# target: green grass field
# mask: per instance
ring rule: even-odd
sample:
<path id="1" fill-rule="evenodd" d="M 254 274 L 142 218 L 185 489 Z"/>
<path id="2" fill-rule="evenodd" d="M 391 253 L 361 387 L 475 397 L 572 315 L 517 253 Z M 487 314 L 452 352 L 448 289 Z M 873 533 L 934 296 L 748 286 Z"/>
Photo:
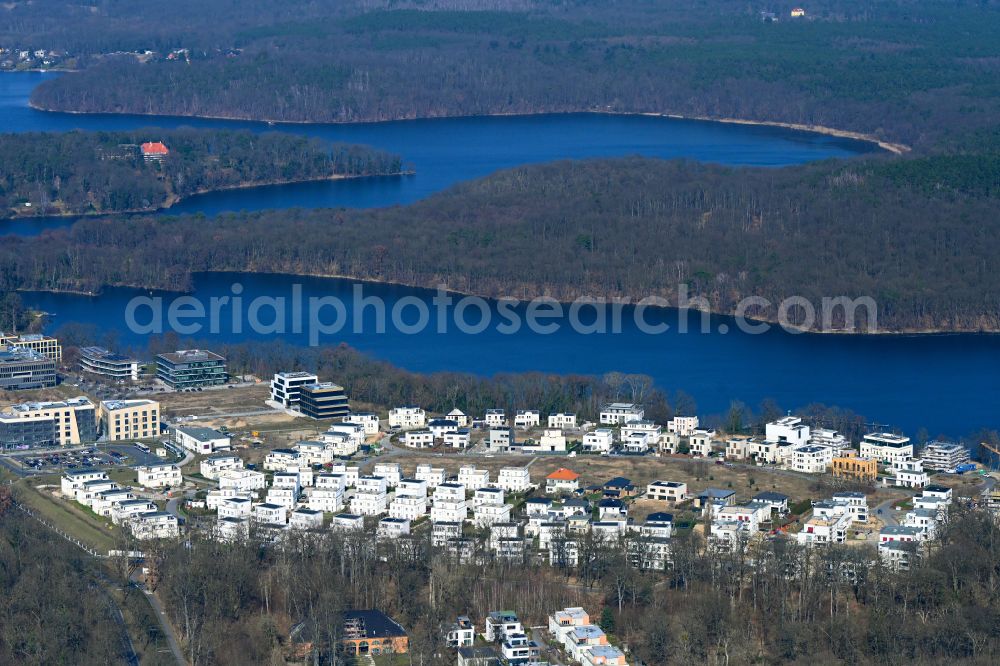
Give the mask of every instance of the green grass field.
<path id="1" fill-rule="evenodd" d="M 19 501 L 53 525 L 99 552 L 105 552 L 115 547 L 115 532 L 104 526 L 95 514 L 71 501 L 57 499 L 44 490 L 39 489 L 27 483 L 17 483 Z"/>

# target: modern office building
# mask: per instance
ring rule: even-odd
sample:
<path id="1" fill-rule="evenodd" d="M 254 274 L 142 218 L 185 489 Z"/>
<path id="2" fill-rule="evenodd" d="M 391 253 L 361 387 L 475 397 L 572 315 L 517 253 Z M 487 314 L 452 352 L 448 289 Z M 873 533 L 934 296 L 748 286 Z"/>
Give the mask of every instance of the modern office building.
<path id="1" fill-rule="evenodd" d="M 207 350 L 192 349 L 161 354 L 156 357 L 157 377 L 171 388 L 176 390 L 225 384 L 228 378 L 226 367 L 226 358 Z"/>
<path id="2" fill-rule="evenodd" d="M 56 386 L 56 368 L 55 361 L 46 355 L 28 348 L 15 346 L 0 346 L 0 390 L 18 390 L 51 387 Z"/>
<path id="3" fill-rule="evenodd" d="M 7 411 L 0 413 L 0 448 L 6 449 L 31 447 L 77 445 L 84 442 L 91 442 L 97 440 L 97 423 L 95 406 L 86 396 L 61 401 L 25 403 L 11 406 Z"/>
<path id="4" fill-rule="evenodd" d="M 157 401 L 145 399 L 121 400 L 101 401 L 100 406 L 100 431 L 109 441 L 116 441 L 149 438 L 157 436 L 160 430 L 159 421 L 160 406 Z"/>
<path id="5" fill-rule="evenodd" d="M 62 348 L 58 339 L 40 334 L 11 335 L 0 332 L 0 347 L 4 346 L 8 346 L 32 350 L 46 356 L 56 362 L 62 361 Z"/>
<path id="6" fill-rule="evenodd" d="M 140 372 L 140 364 L 138 360 L 114 353 L 105 348 L 94 346 L 80 348 L 80 367 L 85 372 L 117 381 L 138 381 Z"/>
<path id="7" fill-rule="evenodd" d="M 349 414 L 349 404 L 344 388 L 335 383 L 320 383 L 306 384 L 300 387 L 299 409 L 303 414 L 316 419 L 324 419 L 342 417 Z"/>
<path id="8" fill-rule="evenodd" d="M 270 384 L 271 394 L 271 400 L 289 409 L 298 409 L 302 385 L 319 383 L 317 375 L 307 372 L 280 372 L 275 374 Z"/>
<path id="9" fill-rule="evenodd" d="M 970 453 L 968 448 L 959 444 L 948 443 L 934 440 L 928 443 L 921 453 L 921 459 L 925 468 L 941 471 L 953 471 L 960 466 L 969 462 L 970 458 Z"/>

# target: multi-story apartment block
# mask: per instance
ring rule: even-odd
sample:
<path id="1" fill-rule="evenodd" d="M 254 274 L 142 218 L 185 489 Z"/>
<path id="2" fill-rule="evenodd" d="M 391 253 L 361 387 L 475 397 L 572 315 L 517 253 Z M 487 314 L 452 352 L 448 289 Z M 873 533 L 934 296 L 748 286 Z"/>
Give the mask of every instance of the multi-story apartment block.
<path id="1" fill-rule="evenodd" d="M 154 488 L 175 487 L 181 485 L 183 481 L 180 468 L 170 462 L 137 467 L 137 481 L 140 486 L 147 488 Z"/>
<path id="2" fill-rule="evenodd" d="M 97 440 L 97 425 L 95 405 L 86 397 L 81 397 L 60 401 L 24 403 L 11 406 L 7 411 L 0 413 L 0 447 L 7 448 L 75 445 L 85 442 L 91 442 Z"/>
<path id="3" fill-rule="evenodd" d="M 160 432 L 160 405 L 156 400 L 136 399 L 134 400 L 121 400 L 101 401 L 100 406 L 100 429 L 103 435 L 110 441 L 118 441 L 134 439 L 146 439 L 158 436 Z"/>
<path id="4" fill-rule="evenodd" d="M 296 372 L 279 372 L 274 375 L 270 384 L 270 400 L 288 409 L 298 409 L 302 385 L 319 383 L 317 375 L 307 372 L 298 371 Z"/>
<path id="5" fill-rule="evenodd" d="M 644 417 L 644 409 L 639 405 L 631 403 L 608 403 L 601 408 L 599 419 L 601 424 L 606 425 L 619 425 L 635 421 L 641 421 Z"/>
<path id="6" fill-rule="evenodd" d="M 403 429 L 424 428 L 426 421 L 426 414 L 424 410 L 419 407 L 413 406 L 396 407 L 388 412 L 388 422 L 391 429 Z"/>

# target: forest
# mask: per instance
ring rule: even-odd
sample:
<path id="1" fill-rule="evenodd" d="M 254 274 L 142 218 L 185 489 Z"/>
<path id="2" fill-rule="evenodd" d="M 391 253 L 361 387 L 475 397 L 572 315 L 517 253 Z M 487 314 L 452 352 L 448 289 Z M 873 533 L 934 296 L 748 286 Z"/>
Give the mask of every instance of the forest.
<path id="1" fill-rule="evenodd" d="M 291 0 L 278 6 L 259 0 L 242 3 L 234 13 L 231 0 L 184 0 L 154 7 L 119 2 L 83 7 L 74 4 L 16 2 L 0 15 L 0 40 L 40 43 L 70 51 L 83 66 L 83 71 L 48 81 L 35 90 L 33 104 L 53 110 L 144 113 L 302 121 L 350 122 L 464 115 L 579 111 L 648 112 L 819 125 L 871 134 L 884 140 L 917 146 L 947 143 L 954 133 L 994 125 L 1000 112 L 998 82 L 1000 7 L 995 0 L 921 1 L 816 0 L 801 19 L 788 16 L 793 3 L 750 4 L 727 0 L 360 0 Z M 139 58 L 126 53 L 154 51 Z"/>
<path id="2" fill-rule="evenodd" d="M 159 573 L 156 589 L 184 643 L 191 664 L 279 663 L 291 653 L 317 664 L 349 664 L 339 652 L 344 609 L 378 607 L 407 628 L 410 649 L 406 663 L 434 666 L 454 663 L 454 655 L 442 647 L 441 628 L 466 613 L 481 625 L 486 612 L 513 609 L 527 626 L 544 625 L 547 614 L 567 606 L 584 606 L 614 640 L 629 647 L 631 664 L 814 663 L 893 664 L 994 663 L 1000 656 L 1000 638 L 994 628 L 999 608 L 995 588 L 1000 562 L 1000 529 L 990 513 L 958 503 L 927 557 L 916 558 L 910 570 L 894 571 L 884 567 L 870 546 L 836 545 L 806 549 L 783 537 L 726 551 L 709 549 L 698 532 L 683 528 L 672 538 L 671 565 L 666 572 L 643 571 L 627 553 L 642 552 L 642 537 L 623 537 L 623 542 L 602 542 L 581 536 L 579 567 L 496 560 L 489 555 L 487 531 L 470 536 L 472 561 L 463 561 L 431 545 L 426 528 L 399 540 L 377 541 L 371 532 L 290 535 L 275 545 L 254 529 L 247 540 L 224 544 L 195 535 L 190 541 L 148 547 L 147 563 Z"/>
<path id="3" fill-rule="evenodd" d="M 996 136 L 980 134 L 977 149 L 908 158 L 873 157 L 845 162 L 832 161 L 792 168 L 732 168 L 681 161 L 628 158 L 564 162 L 513 169 L 465 183 L 411 205 L 374 210 L 292 210 L 200 216 L 87 219 L 36 238 L 6 238 L 0 249 L 0 289 L 97 290 L 107 285 L 189 290 L 193 271 L 225 271 L 331 275 L 433 288 L 441 285 L 458 292 L 529 299 L 543 294 L 568 301 L 580 296 L 643 298 L 656 295 L 677 306 L 679 286 L 714 312 L 732 315 L 746 296 L 764 297 L 772 305 L 747 309 L 749 316 L 773 321 L 781 299 L 799 295 L 819 309 L 823 298 L 871 296 L 877 306 L 877 321 L 864 322 L 864 309 L 851 323 L 839 309 L 827 330 L 890 331 L 1000 331 L 1000 236 L 995 231 L 1000 175 Z M 790 309 L 791 322 L 809 328 L 804 310 Z"/>
<path id="4" fill-rule="evenodd" d="M 35 520 L 18 510 L 8 487 L 4 486 L 0 491 L 0 590 L 0 663 L 29 665 L 74 664 L 97 666 L 125 662 L 126 639 L 115 619 L 115 604 L 103 588 L 102 574 L 84 552 L 49 531 Z"/>
<path id="5" fill-rule="evenodd" d="M 400 157 L 362 146 L 333 144 L 291 134 L 272 132 L 258 134 L 246 131 L 147 128 L 128 132 L 87 132 L 0 134 L 0 217 L 50 215 L 76 215 L 157 210 L 193 194 L 225 188 L 340 177 L 398 174 L 402 169 Z M 160 160 L 145 160 L 139 146 L 146 142 L 162 142 L 170 152 Z"/>

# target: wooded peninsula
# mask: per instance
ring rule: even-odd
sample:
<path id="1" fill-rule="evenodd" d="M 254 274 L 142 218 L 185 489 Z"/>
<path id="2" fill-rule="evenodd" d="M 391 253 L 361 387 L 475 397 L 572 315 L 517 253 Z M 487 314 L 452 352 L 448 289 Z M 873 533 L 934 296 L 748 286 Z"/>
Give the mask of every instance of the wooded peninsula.
<path id="1" fill-rule="evenodd" d="M 91 132 L 0 134 L 0 217 L 83 215 L 151 211 L 168 207 L 187 196 L 217 190 L 271 184 L 401 173 L 401 157 L 363 146 L 333 144 L 292 134 L 273 132 L 259 134 L 245 131 L 147 128 L 128 132 Z"/>
<path id="2" fill-rule="evenodd" d="M 1000 331 L 1000 238 L 990 225 L 1000 194 L 1000 156 L 997 135 L 982 134 L 970 139 L 968 150 L 909 158 L 875 157 L 779 169 L 722 167 L 691 162 L 633 158 L 564 162 L 513 169 L 455 187 L 410 206 L 370 210 L 289 210 L 202 216 L 89 219 L 36 238 L 7 238 L 0 249 L 0 289 L 99 291 L 104 285 L 190 290 L 194 271 L 237 271 L 339 276 L 433 288 L 443 284 L 455 291 L 493 297 L 533 298 L 544 293 L 566 301 L 581 296 L 644 298 L 655 294 L 672 300 L 683 284 L 692 298 L 704 297 L 712 311 L 731 315 L 741 298 L 759 295 L 775 303 L 795 294 L 817 304 L 823 296 L 873 297 L 877 304 L 880 331 Z M 764 309 L 754 315 L 769 320 L 776 312 Z"/>

